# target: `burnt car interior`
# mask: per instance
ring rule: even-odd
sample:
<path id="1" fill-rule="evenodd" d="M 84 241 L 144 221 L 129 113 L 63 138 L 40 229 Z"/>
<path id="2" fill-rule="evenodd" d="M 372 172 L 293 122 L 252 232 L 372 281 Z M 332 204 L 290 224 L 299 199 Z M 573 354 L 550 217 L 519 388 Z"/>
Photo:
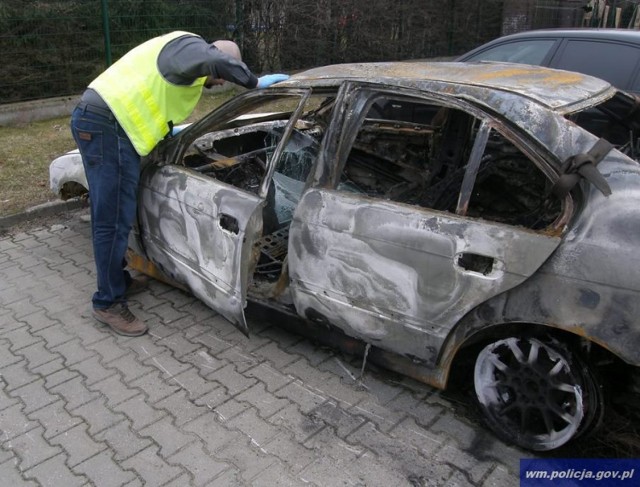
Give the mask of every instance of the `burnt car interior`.
<path id="1" fill-rule="evenodd" d="M 309 98 L 305 107 L 305 111 L 296 124 L 275 167 L 262 212 L 263 226 L 262 236 L 255 244 L 256 263 L 254 269 L 254 284 L 262 282 L 272 283 L 279 279 L 287 254 L 288 232 L 293 213 L 303 191 L 305 183 L 316 161 L 321 140 L 326 128 L 334 100 L 333 96 L 323 95 Z M 251 117 L 243 122 L 237 119 L 228 124 L 220 130 L 202 135 L 192 143 L 183 158 L 183 164 L 195 171 L 254 194 L 258 193 L 275 150 L 283 137 L 285 128 L 295 106 L 290 102 L 283 101 L 262 108 L 259 117 Z"/>
<path id="2" fill-rule="evenodd" d="M 460 109 L 420 100 L 379 97 L 373 102 L 361 122 L 337 185 L 338 191 L 452 213 L 456 212 L 462 182 L 481 121 L 475 116 Z M 334 101 L 333 96 L 323 96 L 319 100 L 312 97 L 294 129 L 275 168 L 263 210 L 263 231 L 254 248 L 253 291 L 264 285 L 270 288 L 287 281 L 282 272 L 286 262 L 289 227 L 293 214 L 317 159 Z M 545 229 L 556 220 L 562 211 L 561 201 L 549 194 L 550 181 L 533 161 L 495 129 L 491 129 L 475 178 L 475 185 L 462 215 L 537 230 Z M 183 158 L 183 164 L 195 171 L 254 194 L 258 193 L 275 149 L 282 137 L 292 110 L 288 108 L 242 122 L 237 120 L 220 130 L 202 135 L 192 143 Z M 271 298 L 277 293 L 266 292 Z"/>
<path id="3" fill-rule="evenodd" d="M 619 150 L 626 155 L 636 160 L 640 160 L 640 97 L 618 91 L 615 96 L 606 100 L 598 106 L 566 116 L 575 123 L 600 138 L 604 138 L 610 142 Z"/>
<path id="4" fill-rule="evenodd" d="M 441 211 L 456 212 L 460 190 L 480 122 L 476 117 L 459 109 L 424 103 L 383 98 L 376 101 L 362 124 L 347 160 L 338 189 Z M 466 216 L 535 229 L 545 228 L 556 220 L 561 210 L 561 201 L 548 195 L 549 180 L 527 156 L 496 130 L 492 128 L 476 175 L 474 189 L 465 211 Z"/>

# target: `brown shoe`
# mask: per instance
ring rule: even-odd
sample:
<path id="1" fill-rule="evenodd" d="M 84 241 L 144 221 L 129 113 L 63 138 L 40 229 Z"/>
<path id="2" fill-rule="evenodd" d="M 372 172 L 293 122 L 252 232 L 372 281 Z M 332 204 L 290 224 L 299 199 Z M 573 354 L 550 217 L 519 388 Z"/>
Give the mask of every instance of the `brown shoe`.
<path id="1" fill-rule="evenodd" d="M 125 336 L 140 336 L 147 332 L 148 328 L 145 323 L 133 315 L 125 303 L 116 303 L 105 309 L 93 309 L 93 317 L 100 322 L 109 326 L 115 333 Z"/>
<path id="2" fill-rule="evenodd" d="M 127 288 L 125 292 L 125 296 L 129 297 L 140 292 L 144 290 L 148 287 L 148 280 L 141 278 L 132 278 L 131 282 Z"/>

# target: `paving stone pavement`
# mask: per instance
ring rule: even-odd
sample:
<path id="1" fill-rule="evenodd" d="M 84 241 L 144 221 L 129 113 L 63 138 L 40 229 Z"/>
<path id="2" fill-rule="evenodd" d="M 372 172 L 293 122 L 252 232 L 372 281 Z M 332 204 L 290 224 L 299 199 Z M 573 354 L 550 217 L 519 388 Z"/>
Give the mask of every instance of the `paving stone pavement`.
<path id="1" fill-rule="evenodd" d="M 132 339 L 114 335 L 91 318 L 90 300 L 95 278 L 88 224 L 80 218 L 86 212 L 76 211 L 48 226 L 23 230 L 0 238 L 0 480 L 1 485 L 56 486 L 288 486 L 510 486 L 518 484 L 519 459 L 526 454 L 494 439 L 486 431 L 457 414 L 451 401 L 433 388 L 371 367 L 359 381 L 360 363 L 357 357 L 346 357 L 257 319 L 250 323 L 252 337 L 247 339 L 225 320 L 190 295 L 156 281 L 129 302 L 134 312 L 150 325 L 150 334 Z"/>

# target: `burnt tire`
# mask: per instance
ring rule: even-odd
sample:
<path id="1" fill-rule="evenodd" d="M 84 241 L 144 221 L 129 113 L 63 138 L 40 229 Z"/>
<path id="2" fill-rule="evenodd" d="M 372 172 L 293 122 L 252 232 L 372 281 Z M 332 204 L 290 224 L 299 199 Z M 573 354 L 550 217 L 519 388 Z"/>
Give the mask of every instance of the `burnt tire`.
<path id="1" fill-rule="evenodd" d="M 604 412 L 604 400 L 602 390 L 595 375 L 589 366 L 565 345 L 550 337 L 506 337 L 487 344 L 476 356 L 474 371 L 474 388 L 477 401 L 488 426 L 501 438 L 528 450 L 543 451 L 555 449 L 575 438 L 594 429 L 601 423 Z"/>

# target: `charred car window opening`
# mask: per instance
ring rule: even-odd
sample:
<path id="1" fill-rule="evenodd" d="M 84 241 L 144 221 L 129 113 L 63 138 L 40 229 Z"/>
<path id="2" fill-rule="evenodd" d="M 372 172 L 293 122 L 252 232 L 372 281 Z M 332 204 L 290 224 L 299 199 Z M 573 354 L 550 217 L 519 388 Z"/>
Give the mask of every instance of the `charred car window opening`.
<path id="1" fill-rule="evenodd" d="M 616 95 L 598 105 L 585 110 L 569 114 L 567 118 L 599 138 L 603 138 L 611 143 L 624 154 L 636 160 L 640 159 L 640 142 L 639 138 L 640 122 L 640 97 L 621 92 L 617 92 Z"/>
<path id="2" fill-rule="evenodd" d="M 488 220 L 525 227 L 537 230 L 546 228 L 556 220 L 562 211 L 562 201 L 548 193 L 551 185 L 549 180 L 527 156 L 496 130 L 491 130 L 476 178 L 474 189 L 470 198 L 467 216 L 481 218 Z"/>
<path id="3" fill-rule="evenodd" d="M 381 98 L 374 102 L 359 130 L 341 176 L 338 190 L 454 213 L 472 147 L 480 125 L 480 119 L 459 109 L 412 100 Z M 535 229 L 542 229 L 554 222 L 562 210 L 561 202 L 552 196 L 547 196 L 550 181 L 525 154 L 496 130 L 491 130 L 475 179 L 475 183 L 466 212 L 466 216 Z"/>
<path id="4" fill-rule="evenodd" d="M 253 287 L 263 283 L 271 283 L 279 279 L 287 254 L 289 226 L 308 177 L 317 159 L 320 144 L 333 106 L 334 96 L 321 94 L 310 98 L 305 105 L 303 114 L 297 121 L 280 157 L 277 161 L 262 210 L 263 235 L 254 244 L 254 258 L 256 262 L 253 273 Z M 219 130 L 199 136 L 191 145 L 183 158 L 183 164 L 197 172 L 248 192 L 257 195 L 271 163 L 276 148 L 282 139 L 285 127 L 299 99 L 293 100 L 270 100 L 254 109 L 249 113 L 231 120 Z"/>

